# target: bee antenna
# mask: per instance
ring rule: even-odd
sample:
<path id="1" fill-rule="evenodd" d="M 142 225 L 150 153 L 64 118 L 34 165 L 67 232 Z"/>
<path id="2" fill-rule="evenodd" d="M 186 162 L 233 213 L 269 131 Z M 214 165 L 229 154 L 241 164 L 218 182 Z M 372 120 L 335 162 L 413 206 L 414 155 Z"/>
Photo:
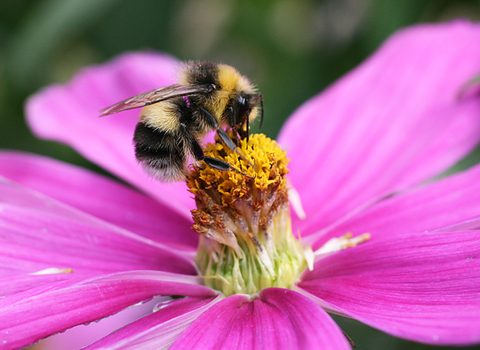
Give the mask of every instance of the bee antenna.
<path id="1" fill-rule="evenodd" d="M 258 97 L 260 105 L 260 117 L 261 115 L 259 128 L 260 130 L 263 124 L 264 116 L 264 110 L 263 95 L 260 93 L 258 93 L 257 97 Z"/>
<path id="2" fill-rule="evenodd" d="M 247 139 L 247 143 L 249 139 L 249 117 L 247 114 L 246 123 L 246 127 Z"/>

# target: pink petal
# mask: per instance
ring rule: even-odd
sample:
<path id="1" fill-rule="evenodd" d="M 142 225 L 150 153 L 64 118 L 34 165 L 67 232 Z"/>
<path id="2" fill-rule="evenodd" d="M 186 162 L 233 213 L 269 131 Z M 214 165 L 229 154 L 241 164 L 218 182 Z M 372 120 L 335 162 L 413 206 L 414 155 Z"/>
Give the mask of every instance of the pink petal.
<path id="1" fill-rule="evenodd" d="M 258 297 L 252 301 L 245 295 L 233 295 L 213 306 L 201 315 L 179 338 L 170 349 L 174 350 L 183 349 L 271 349 L 351 349 L 347 341 L 339 328 L 327 314 L 317 305 L 306 297 L 287 289 L 271 288 L 260 291 Z"/>
<path id="2" fill-rule="evenodd" d="M 25 274 L 27 273 L 19 274 L 7 274 L 0 277 L 0 298 L 22 292 L 34 288 L 40 287 L 46 285 L 54 285 L 65 281 L 80 280 L 98 275 L 98 273 L 77 273 L 73 274 L 66 271 L 62 272 L 58 270 L 55 274 L 54 268 L 50 270 L 44 270 L 42 274 Z"/>
<path id="3" fill-rule="evenodd" d="M 366 243 L 329 256 L 317 262 L 313 271 L 306 271 L 301 278 L 300 287 L 347 315 L 390 334 L 415 341 L 439 345 L 467 345 L 480 342 L 480 273 L 480 231 L 475 231 L 402 235 Z"/>
<path id="4" fill-rule="evenodd" d="M 20 293 L 0 300 L 0 338 L 5 349 L 14 349 L 29 345 L 47 336 L 79 324 L 84 324 L 113 314 L 131 305 L 145 301 L 156 295 L 175 295 L 179 294 L 200 297 L 212 297 L 215 292 L 209 288 L 199 285 L 200 278 L 184 276 L 155 271 L 133 271 L 99 277 L 77 283 L 65 283 L 52 286 L 39 288 Z"/>
<path id="5" fill-rule="evenodd" d="M 160 270 L 188 274 L 196 274 L 196 269 L 192 260 L 178 251 L 142 237 L 93 217 L 38 193 L 4 180 L 0 182 L 0 274 L 34 273 L 48 268 L 71 269 L 78 273 L 107 273 L 125 270 L 144 269 Z"/>
<path id="6" fill-rule="evenodd" d="M 193 208 L 193 202 L 188 194 L 184 183 L 163 184 L 147 176 L 134 157 L 132 139 L 135 126 L 140 110 L 132 110 L 98 119 L 100 109 L 127 98 L 156 88 L 174 83 L 175 69 L 179 63 L 170 57 L 154 53 L 130 53 L 123 55 L 111 62 L 83 70 L 68 85 L 57 85 L 49 87 L 30 98 L 26 106 L 26 112 L 30 126 L 37 136 L 63 142 L 73 147 L 82 155 L 173 208 L 186 217 L 190 218 L 189 209 Z"/>
<path id="7" fill-rule="evenodd" d="M 480 229 L 480 216 L 478 216 L 473 218 L 459 222 L 456 223 L 451 225 L 445 226 L 432 230 L 430 231 L 433 232 L 446 232 L 461 231 L 476 230 Z"/>
<path id="8" fill-rule="evenodd" d="M 379 202 L 339 224 L 328 231 L 320 231 L 317 240 L 311 245 L 315 250 L 325 243 L 329 238 L 341 236 L 348 232 L 358 235 L 367 232 L 371 234 L 373 239 L 384 237 L 392 237 L 396 234 L 431 231 L 440 229 L 454 231 L 474 229 L 479 227 L 478 218 L 480 211 L 480 165 L 469 170 L 410 191 L 402 193 Z M 308 237 L 313 239 L 316 235 Z M 455 229 L 460 223 L 464 223 Z"/>
<path id="9" fill-rule="evenodd" d="M 480 71 L 480 25 L 461 21 L 447 24 L 423 25 L 404 30 L 394 35 L 371 58 L 326 90 L 303 105 L 288 121 L 281 133 L 278 141 L 287 149 L 292 160 L 290 167 L 292 182 L 300 194 L 307 216 L 307 221 L 294 220 L 304 237 L 385 195 L 409 187 L 446 169 L 471 150 L 479 142 L 480 128 L 480 100 L 478 96 L 458 97 L 463 84 Z"/>
<path id="10" fill-rule="evenodd" d="M 191 250 L 195 250 L 198 242 L 198 235 L 190 229 L 192 222 L 167 206 L 163 205 L 142 194 L 112 180 L 86 170 L 48 158 L 19 152 L 0 152 L 0 175 L 58 200 L 73 207 L 132 232 L 167 245 L 182 246 Z"/>
<path id="11" fill-rule="evenodd" d="M 216 303 L 221 298 L 188 298 L 168 301 L 161 306 L 161 309 L 139 320 L 124 327 L 86 348 L 90 350 L 97 349 L 123 350 L 130 349 L 140 350 L 143 349 L 161 349 L 166 347 L 173 343 L 184 330 L 201 314 L 207 309 Z"/>
<path id="12" fill-rule="evenodd" d="M 69 329 L 64 332 L 43 339 L 35 345 L 34 349 L 39 350 L 76 350 L 81 349 L 99 340 L 129 323 L 151 314 L 154 307 L 162 300 L 171 299 L 168 297 L 155 297 L 151 301 L 140 304 L 137 304 L 133 307 L 129 307 L 115 314 L 103 319 L 91 323 L 87 325 L 79 325 Z"/>

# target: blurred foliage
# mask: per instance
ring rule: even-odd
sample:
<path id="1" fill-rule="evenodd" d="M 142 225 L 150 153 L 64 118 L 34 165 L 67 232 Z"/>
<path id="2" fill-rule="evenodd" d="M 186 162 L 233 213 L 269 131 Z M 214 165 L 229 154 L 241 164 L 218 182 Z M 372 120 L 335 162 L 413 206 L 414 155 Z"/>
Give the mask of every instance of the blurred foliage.
<path id="1" fill-rule="evenodd" d="M 35 139 L 24 124 L 23 103 L 28 96 L 47 84 L 66 81 L 82 66 L 103 62 L 122 52 L 150 48 L 169 53 L 183 60 L 192 59 L 218 60 L 233 65 L 257 84 L 265 97 L 265 120 L 263 132 L 275 137 L 286 118 L 303 102 L 326 87 L 369 55 L 395 30 L 418 22 L 436 22 L 464 16 L 473 20 L 480 20 L 480 1 L 466 0 L 278 0 L 180 0 L 176 1 L 146 0 L 2 0 L 0 4 L 0 147 L 25 150 L 47 155 L 99 170 L 66 146 Z M 338 321 L 358 344 L 358 349 L 429 349 L 430 347 L 402 341 L 349 320 Z M 479 161 L 480 156 L 474 153 L 463 166 Z"/>

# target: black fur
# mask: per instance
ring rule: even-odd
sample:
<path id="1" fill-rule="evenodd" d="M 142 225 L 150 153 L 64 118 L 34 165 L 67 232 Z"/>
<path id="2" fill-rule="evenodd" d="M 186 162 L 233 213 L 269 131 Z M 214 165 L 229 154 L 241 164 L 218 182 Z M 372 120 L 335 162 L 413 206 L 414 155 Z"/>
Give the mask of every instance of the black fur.
<path id="1" fill-rule="evenodd" d="M 183 172 L 186 158 L 184 140 L 175 134 L 159 130 L 140 122 L 137 124 L 134 135 L 135 154 L 137 159 L 144 164 L 156 170 L 165 172 L 169 169 L 173 169 Z"/>
<path id="2" fill-rule="evenodd" d="M 206 61 L 201 61 L 197 62 L 192 62 L 187 65 L 186 75 L 188 78 L 188 84 L 193 85 L 198 85 L 213 84 L 218 86 L 218 76 L 219 72 L 218 67 L 218 63 L 214 62 Z"/>

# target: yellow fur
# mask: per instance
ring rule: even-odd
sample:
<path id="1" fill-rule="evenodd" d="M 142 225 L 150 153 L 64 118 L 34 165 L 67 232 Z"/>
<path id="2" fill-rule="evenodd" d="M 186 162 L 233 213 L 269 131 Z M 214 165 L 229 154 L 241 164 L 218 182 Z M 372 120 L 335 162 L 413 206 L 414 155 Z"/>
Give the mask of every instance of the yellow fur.
<path id="1" fill-rule="evenodd" d="M 210 110 L 214 112 L 214 117 L 220 122 L 222 118 L 222 114 L 226 107 L 230 99 L 234 97 L 237 93 L 241 91 L 246 93 L 253 94 L 255 90 L 252 84 L 234 68 L 228 65 L 222 64 L 218 64 L 218 81 L 222 89 L 216 93 L 216 99 L 211 103 L 205 105 Z"/>
<path id="2" fill-rule="evenodd" d="M 236 69 L 230 66 L 222 64 L 218 64 L 218 78 L 220 85 L 222 89 L 227 91 L 231 94 L 235 93 L 237 89 L 237 84 L 239 80 L 240 76 Z"/>
<path id="3" fill-rule="evenodd" d="M 219 82 L 223 89 L 229 92 L 230 97 L 236 93 L 241 91 L 248 94 L 255 94 L 255 88 L 247 78 L 243 76 L 234 68 L 230 66 L 222 64 L 219 64 L 219 72 L 218 76 Z"/>
<path id="4" fill-rule="evenodd" d="M 188 67 L 190 63 L 191 62 L 184 62 L 180 67 L 180 69 L 178 69 L 177 76 L 177 80 L 180 85 L 184 85 L 185 86 L 189 85 Z"/>
<path id="5" fill-rule="evenodd" d="M 210 102 L 212 103 L 207 103 L 206 106 L 210 111 L 214 112 L 214 117 L 220 122 L 221 120 L 223 111 L 224 111 L 229 100 L 236 92 L 237 83 L 241 75 L 232 67 L 227 65 L 219 64 L 218 67 L 218 81 L 222 89 L 216 92 L 215 99 Z"/>
<path id="6" fill-rule="evenodd" d="M 141 112 L 140 116 L 140 120 L 146 124 L 154 128 L 162 131 L 174 133 L 180 128 L 180 122 L 177 116 L 174 108 L 174 104 L 170 101 L 165 101 L 161 103 L 157 103 L 144 107 Z"/>

